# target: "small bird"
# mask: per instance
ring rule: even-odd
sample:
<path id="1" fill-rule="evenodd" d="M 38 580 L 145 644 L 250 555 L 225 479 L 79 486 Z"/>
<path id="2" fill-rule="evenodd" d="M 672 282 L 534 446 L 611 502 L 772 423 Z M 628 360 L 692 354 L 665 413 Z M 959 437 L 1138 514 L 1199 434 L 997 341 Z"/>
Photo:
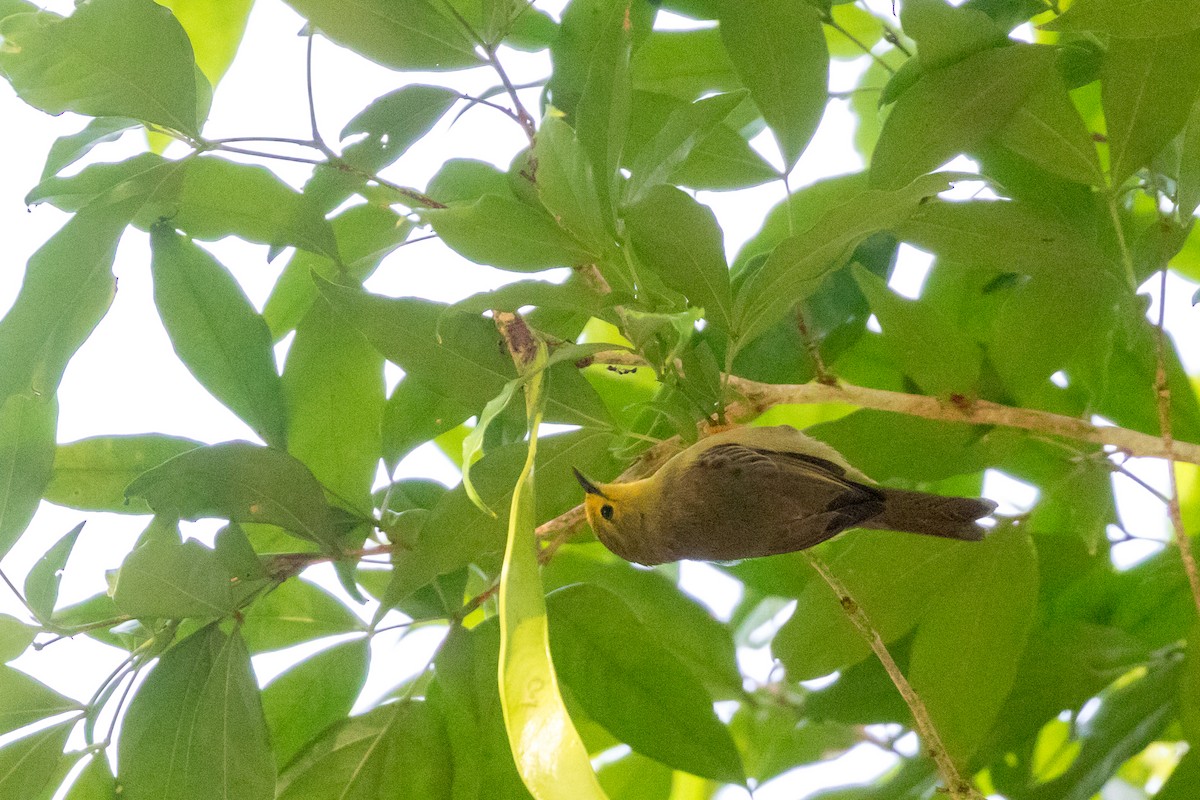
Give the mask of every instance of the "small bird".
<path id="1" fill-rule="evenodd" d="M 791 552 L 809 548 L 852 527 L 889 530 L 975 541 L 986 533 L 976 521 L 995 510 L 997 504 L 987 499 L 954 497 L 882 487 L 849 464 L 835 449 L 788 426 L 736 428 L 707 437 L 671 458 L 651 477 L 627 483 L 595 484 L 575 469 L 576 477 L 584 488 L 586 517 L 602 544 L 627 561 L 650 565 L 682 560 L 735 560 Z"/>

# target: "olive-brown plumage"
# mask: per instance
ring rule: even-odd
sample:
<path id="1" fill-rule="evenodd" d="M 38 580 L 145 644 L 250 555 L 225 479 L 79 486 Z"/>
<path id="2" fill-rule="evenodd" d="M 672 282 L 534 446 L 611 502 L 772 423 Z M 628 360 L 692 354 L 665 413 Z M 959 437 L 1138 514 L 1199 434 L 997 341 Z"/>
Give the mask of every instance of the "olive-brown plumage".
<path id="1" fill-rule="evenodd" d="M 790 552 L 808 548 L 853 527 L 909 532 L 966 540 L 979 540 L 986 532 L 976 521 L 994 511 L 995 504 L 985 499 L 953 497 L 881 487 L 846 462 L 835 449 L 787 426 L 732 429 L 709 437 L 674 456 L 652 477 L 624 484 L 595 484 L 577 474 L 587 493 L 584 504 L 588 520 L 600 541 L 626 560 L 649 565 L 679 560 L 732 560 Z"/>

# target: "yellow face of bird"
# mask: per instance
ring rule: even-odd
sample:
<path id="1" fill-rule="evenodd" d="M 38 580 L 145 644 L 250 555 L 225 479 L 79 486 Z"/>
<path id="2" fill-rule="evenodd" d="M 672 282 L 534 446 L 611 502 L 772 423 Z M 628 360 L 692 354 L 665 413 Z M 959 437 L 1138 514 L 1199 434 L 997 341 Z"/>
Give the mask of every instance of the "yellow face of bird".
<path id="1" fill-rule="evenodd" d="M 575 469 L 575 475 L 585 491 L 584 509 L 587 519 L 598 539 L 619 555 L 623 555 L 633 543 L 627 540 L 640 538 L 639 533 L 644 524 L 643 513 L 636 499 L 639 482 L 622 484 L 610 484 L 596 485 Z"/>

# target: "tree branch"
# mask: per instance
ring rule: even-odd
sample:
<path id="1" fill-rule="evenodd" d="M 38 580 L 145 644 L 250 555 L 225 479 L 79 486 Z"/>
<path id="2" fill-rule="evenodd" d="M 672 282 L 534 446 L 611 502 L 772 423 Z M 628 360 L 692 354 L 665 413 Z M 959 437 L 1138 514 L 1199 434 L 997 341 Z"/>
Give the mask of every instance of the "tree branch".
<path id="1" fill-rule="evenodd" d="M 912 714 L 917 731 L 929 755 L 934 761 L 948 793 L 955 800 L 983 800 L 982 796 L 971 783 L 963 778 L 944 746 L 925 705 L 894 660 L 878 632 L 873 626 L 863 608 L 855 601 L 846 588 L 822 561 L 808 551 L 801 551 L 810 564 L 832 589 L 850 621 L 862 635 L 878 658 Z"/>

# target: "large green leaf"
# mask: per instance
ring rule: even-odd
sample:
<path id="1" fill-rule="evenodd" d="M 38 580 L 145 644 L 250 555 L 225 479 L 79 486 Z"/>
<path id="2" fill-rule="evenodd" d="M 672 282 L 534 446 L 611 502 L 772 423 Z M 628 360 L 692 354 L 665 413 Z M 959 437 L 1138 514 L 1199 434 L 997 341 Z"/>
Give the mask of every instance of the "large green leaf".
<path id="1" fill-rule="evenodd" d="M 298 536 L 329 546 L 335 546 L 339 536 L 334 513 L 326 502 L 321 485 L 301 462 L 281 451 L 244 442 L 228 442 L 190 450 L 144 473 L 126 488 L 126 496 L 143 498 L 157 514 L 189 519 L 216 516 L 240 522 L 264 522 L 278 525 Z"/>
<path id="2" fill-rule="evenodd" d="M 450 797 L 452 764 L 445 756 L 448 745 L 445 723 L 428 702 L 406 699 L 332 725 L 280 775 L 277 797 L 281 800 L 421 800 Z"/>
<path id="3" fill-rule="evenodd" d="M 253 0 L 229 0 L 217 4 L 187 0 L 164 0 L 161 4 L 171 9 L 186 33 L 194 52 L 196 64 L 212 87 L 216 87 L 233 61 L 244 33 Z"/>
<path id="4" fill-rule="evenodd" d="M 816 220 L 808 229 L 784 239 L 772 252 L 762 267 L 745 281 L 734 300 L 733 325 L 745 344 L 764 333 L 796 303 L 814 293 L 828 274 L 839 267 L 860 243 L 873 233 L 896 226 L 919 208 L 922 203 L 948 187 L 950 183 L 946 175 L 934 174 L 917 179 L 907 186 L 895 191 L 867 190 L 854 193 L 842 204 L 832 208 Z"/>
<path id="5" fill-rule="evenodd" d="M 951 65 L 923 73 L 914 85 L 900 96 L 885 123 L 873 155 L 870 171 L 872 185 L 884 188 L 898 188 L 960 154 L 974 149 L 992 133 L 1001 129 L 1034 90 L 1041 75 L 1053 69 L 1054 52 L 1051 48 L 1023 45 L 1014 45 L 985 50 Z"/>
<path id="6" fill-rule="evenodd" d="M 944 588 L 917 630 L 910 657 L 909 676 L 914 688 L 925 703 L 950 757 L 965 765 L 989 731 L 1013 685 L 1037 604 L 1039 581 L 1037 558 L 1028 534 L 1010 530 L 994 534 L 966 551 L 966 565 Z"/>
<path id="7" fill-rule="evenodd" d="M 1200 89 L 1200 29 L 1185 33 L 1174 32 L 1149 38 L 1111 38 L 1101 72 L 1102 97 L 1110 152 L 1109 182 L 1114 187 L 1119 185 L 1136 170 L 1149 162 L 1184 127 Z"/>
<path id="8" fill-rule="evenodd" d="M 81 531 L 86 523 L 81 522 L 54 544 L 34 565 L 27 574 L 24 587 L 25 601 L 37 619 L 49 620 L 52 616 L 57 601 L 63 570 Z"/>
<path id="9" fill-rule="evenodd" d="M 328 302 L 319 297 L 298 326 L 282 375 L 289 414 L 288 451 L 305 464 L 332 494 L 366 513 L 371 509 L 370 494 L 381 455 L 380 425 L 384 400 L 383 359 L 358 330 L 332 310 Z"/>
<path id="10" fill-rule="evenodd" d="M 400 70 L 451 70 L 479 65 L 481 59 L 462 27 L 430 0 L 407 0 L 402 6 L 388 0 L 358 0 L 348 3 L 337 0 L 287 0 L 289 4 L 318 30 L 333 41 L 385 66 Z"/>
<path id="11" fill-rule="evenodd" d="M 58 772 L 58 766 L 65 758 L 64 751 L 68 737 L 75 725 L 76 720 L 69 720 L 37 731 L 0 748 L 0 791 L 5 797 L 20 798 L 36 797 L 38 793 Z"/>
<path id="12" fill-rule="evenodd" d="M 552 593 L 546 598 L 550 622 L 550 644 L 556 668 L 564 684 L 590 717 L 637 751 L 677 769 L 724 782 L 744 783 L 742 764 L 729 732 L 714 714 L 711 697 L 694 673 L 657 640 L 657 634 L 644 624 L 620 598 L 595 585 L 577 584 Z"/>
<path id="13" fill-rule="evenodd" d="M 1065 85 L 1058 75 L 1053 72 L 1043 78 L 1043 83 L 1029 94 L 997 136 L 999 143 L 1051 173 L 1075 182 L 1098 186 L 1103 184 L 1103 176 L 1093 137 L 1069 95 Z"/>
<path id="14" fill-rule="evenodd" d="M 80 704 L 59 694 L 32 677 L 16 669 L 4 666 L 0 670 L 0 733 L 6 734 L 31 723 L 69 711 L 82 709 Z"/>
<path id="15" fill-rule="evenodd" d="M 5 355 L 0 367 L 0 398 L 31 389 L 39 396 L 48 397 L 54 394 L 67 363 L 107 311 L 113 299 L 116 282 L 111 270 L 117 242 L 129 219 L 129 209 L 118 205 L 104 206 L 96 205 L 76 214 L 29 259 L 21 289 L 13 305 L 0 323 L 0 351 Z"/>
<path id="16" fill-rule="evenodd" d="M 424 217 L 447 246 L 473 262 L 515 271 L 532 272 L 554 267 L 571 267 L 594 261 L 595 257 L 588 249 L 557 224 L 554 219 L 542 210 L 511 198 L 495 195 L 485 195 L 472 204 L 424 211 Z"/>
<path id="17" fill-rule="evenodd" d="M 150 513 L 150 508 L 140 500 L 126 498 L 124 490 L 139 475 L 178 455 L 201 446 L 201 442 L 189 439 L 158 434 L 93 437 L 58 446 L 55 453 L 51 478 L 42 495 L 49 502 L 82 510 L 140 514 Z"/>
<path id="18" fill-rule="evenodd" d="M 598 180 L 603 174 L 594 168 L 574 131 L 561 119 L 551 118 L 544 121 L 538 134 L 533 152 L 538 197 L 557 223 L 568 231 L 589 251 L 596 254 L 601 254 L 614 247 L 609 229 L 612 225 L 611 209 L 602 205 Z"/>
<path id="19" fill-rule="evenodd" d="M 21 394 L 12 394 L 0 404 L 0 556 L 8 552 L 32 520 L 51 475 L 54 453 L 58 411 L 56 400 Z"/>
<path id="20" fill-rule="evenodd" d="M 658 30 L 653 32 L 636 52 L 632 61 L 632 80 L 635 90 L 669 94 L 691 102 L 709 93 L 729 91 L 744 87 L 716 27 L 696 30 Z"/>
<path id="21" fill-rule="evenodd" d="M 302 579 L 288 579 L 269 592 L 257 598 L 243 613 L 244 624 L 242 630 L 248 649 L 254 653 L 278 650 L 325 637 L 363 632 L 365 626 L 349 607 L 321 588 Z"/>
<path id="22" fill-rule="evenodd" d="M 46 11 L 7 17 L 0 29 L 5 41 L 0 67 L 21 97 L 33 106 L 52 114 L 70 111 L 89 116 L 125 116 L 197 136 L 202 119 L 198 119 L 195 62 L 189 38 L 173 14 L 151 0 L 94 0 L 78 7 L 66 20 Z"/>
<path id="23" fill-rule="evenodd" d="M 1200 28 L 1200 7 L 1188 0 L 1147 0 L 1135 4 L 1117 0 L 1075 0 L 1063 14 L 1040 26 L 1046 30 L 1067 31 L 1090 31 L 1109 34 L 1122 38 L 1150 38 L 1175 35 Z"/>
<path id="24" fill-rule="evenodd" d="M 364 637 L 337 644 L 306 659 L 271 681 L 262 692 L 262 700 L 277 765 L 282 769 L 311 741 L 326 728 L 347 717 L 362 688 L 366 677 L 369 660 L 368 640 Z"/>
<path id="25" fill-rule="evenodd" d="M 828 97 L 829 56 L 819 12 L 808 3 L 781 3 L 770 0 L 726 0 L 720 4 L 720 33 L 729 57 L 772 131 L 779 145 L 787 171 L 793 168 L 814 134 L 823 115 Z"/>
<path id="26" fill-rule="evenodd" d="M 647 191 L 643 200 L 624 210 L 625 223 L 632 243 L 641 261 L 652 269 L 667 286 L 685 295 L 693 306 L 704 308 L 706 319 L 727 332 L 732 328 L 732 303 L 728 267 L 725 262 L 723 233 L 712 211 L 683 192 L 671 186 L 657 186 Z"/>
<path id="27" fill-rule="evenodd" d="M 131 118 L 121 117 L 99 117 L 91 120 L 80 132 L 60 137 L 52 144 L 41 176 L 43 180 L 51 177 L 85 156 L 97 145 L 118 139 L 127 131 L 139 125 L 138 121 Z"/>
<path id="28" fill-rule="evenodd" d="M 113 595 L 116 606 L 122 613 L 139 618 L 189 618 L 210 619 L 224 617 L 234 610 L 236 603 L 232 576 L 217 554 L 194 540 L 180 541 L 176 530 L 174 536 L 152 530 L 150 536 L 127 556 L 117 574 Z"/>
<path id="29" fill-rule="evenodd" d="M 892 356 L 892 361 L 926 393 L 947 397 L 955 393 L 972 396 L 976 390 L 982 357 L 981 347 L 962 334 L 955 320 L 942 309 L 929 302 L 903 298 L 890 291 L 882 279 L 856 264 L 853 273 L 882 329 L 885 344 Z"/>
<path id="30" fill-rule="evenodd" d="M 227 635 L 214 622 L 166 652 L 134 696 L 125 715 L 118 751 L 122 796 L 134 800 L 171 797 L 180 800 L 210 800 L 214 797 L 236 797 L 242 800 L 275 798 L 275 766 L 257 685 L 252 672 L 248 653 L 239 632 Z"/>
<path id="31" fill-rule="evenodd" d="M 281 383 L 276 368 L 269 329 L 231 274 L 206 251 L 166 227 L 156 225 L 151 234 L 155 304 L 177 354 L 199 382 L 253 428 L 267 443 L 282 447 L 286 440 L 287 417 Z"/>

